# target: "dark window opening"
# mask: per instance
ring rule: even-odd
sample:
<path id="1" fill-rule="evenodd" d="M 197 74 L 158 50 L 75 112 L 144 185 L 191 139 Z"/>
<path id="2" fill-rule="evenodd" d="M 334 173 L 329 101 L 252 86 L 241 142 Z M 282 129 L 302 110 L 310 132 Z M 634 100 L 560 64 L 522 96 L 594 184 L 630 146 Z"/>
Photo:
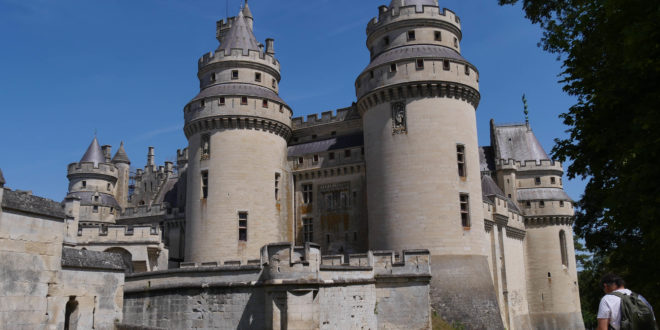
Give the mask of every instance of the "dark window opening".
<path id="1" fill-rule="evenodd" d="M 303 241 L 306 242 L 313 242 L 313 219 L 309 218 L 304 218 L 303 221 Z"/>
<path id="2" fill-rule="evenodd" d="M 454 41 L 454 47 L 457 48 L 458 48 L 458 40 L 455 36 Z"/>
<path id="3" fill-rule="evenodd" d="M 329 160 L 334 160 L 335 158 L 335 154 L 334 152 L 330 152 L 328 155 Z"/>
<path id="4" fill-rule="evenodd" d="M 345 158 L 351 158 L 351 150 L 345 150 L 344 153 Z"/>
<path id="5" fill-rule="evenodd" d="M 277 84 L 276 80 L 274 79 L 272 79 L 272 88 L 276 88 Z"/>
<path id="6" fill-rule="evenodd" d="M 212 73 L 210 77 L 210 81 L 213 82 L 217 81 L 216 80 L 216 76 L 215 73 Z"/>
<path id="7" fill-rule="evenodd" d="M 440 31 L 436 31 L 434 34 L 436 42 L 437 41 L 442 41 L 442 33 Z"/>
<path id="8" fill-rule="evenodd" d="M 248 98 L 246 97 L 241 97 L 241 105 L 247 105 L 248 103 Z"/>
<path id="9" fill-rule="evenodd" d="M 443 70 L 448 71 L 450 70 L 450 61 L 448 60 L 443 60 Z"/>
<path id="10" fill-rule="evenodd" d="M 93 213 L 98 213 L 99 211 L 99 207 L 97 206 L 93 206 Z"/>
<path id="11" fill-rule="evenodd" d="M 205 101 L 203 98 L 200 102 L 200 106 L 203 107 L 205 107 Z"/>
<path id="12" fill-rule="evenodd" d="M 465 65 L 465 74 L 469 76 L 470 74 L 470 67 L 467 65 Z"/>
<path id="13" fill-rule="evenodd" d="M 319 155 L 317 154 L 316 153 L 313 157 L 313 161 L 314 163 L 318 163 L 319 159 Z"/>
<path id="14" fill-rule="evenodd" d="M 75 329 L 78 327 L 78 321 L 79 317 L 78 308 L 78 303 L 76 300 L 76 296 L 70 296 L 69 300 L 65 306 L 65 315 L 64 330 Z"/>
<path id="15" fill-rule="evenodd" d="M 311 184 L 304 184 L 303 186 L 302 184 L 303 198 L 303 203 L 305 204 L 309 204 L 313 202 L 313 185 Z"/>
<path id="16" fill-rule="evenodd" d="M 206 160 L 210 158 L 210 135 L 206 134 L 202 136 L 202 143 L 201 150 L 202 148 L 201 160 Z"/>
<path id="17" fill-rule="evenodd" d="M 268 108 L 268 100 L 263 100 L 262 103 L 262 107 L 264 108 Z"/>
<path id="18" fill-rule="evenodd" d="M 262 81 L 262 77 L 261 73 L 255 73 L 255 80 L 256 82 L 260 82 Z"/>
<path id="19" fill-rule="evenodd" d="M 560 207 L 564 207 L 565 206 L 565 202 L 564 201 L 560 201 Z"/>
<path id="20" fill-rule="evenodd" d="M 383 38 L 384 42 L 384 43 L 386 46 L 390 44 L 390 38 L 387 36 Z"/>
<path id="21" fill-rule="evenodd" d="M 275 199 L 276 201 L 279 200 L 279 186 L 281 175 L 280 173 L 275 173 Z"/>
<path id="22" fill-rule="evenodd" d="M 202 171 L 201 175 L 202 183 L 202 198 L 205 199 L 208 197 L 208 171 Z"/>
<path id="23" fill-rule="evenodd" d="M 419 69 L 423 69 L 424 67 L 424 60 L 422 59 L 417 59 L 416 62 L 416 68 Z"/>
<path id="24" fill-rule="evenodd" d="M 467 176 L 466 170 L 465 155 L 465 146 L 463 145 L 457 145 L 457 153 L 458 171 L 459 177 L 464 178 Z"/>
<path id="25" fill-rule="evenodd" d="M 370 72 L 370 78 L 373 79 L 374 77 L 374 72 L 372 69 Z"/>
<path id="26" fill-rule="evenodd" d="M 226 100 L 225 97 L 220 97 L 219 101 L 219 105 L 224 106 L 226 104 Z"/>
<path id="27" fill-rule="evenodd" d="M 237 70 L 233 70 L 232 72 L 232 76 L 231 76 L 233 80 L 235 80 L 239 78 L 239 71 Z"/>
<path id="28" fill-rule="evenodd" d="M 469 204 L 469 195 L 467 194 L 460 194 L 460 209 L 462 226 L 468 229 L 471 225 L 470 221 Z"/>
<path id="29" fill-rule="evenodd" d="M 556 178 L 555 177 L 551 177 L 551 184 L 556 184 Z"/>
<path id="30" fill-rule="evenodd" d="M 392 63 L 390 66 L 390 72 L 397 72 L 397 67 L 396 63 Z"/>
<path id="31" fill-rule="evenodd" d="M 109 182 L 107 185 L 107 190 L 110 191 L 111 191 L 111 185 Z"/>
<path id="32" fill-rule="evenodd" d="M 326 243 L 328 243 L 329 245 L 330 241 L 330 236 L 328 233 L 326 236 Z"/>
<path id="33" fill-rule="evenodd" d="M 82 187 L 85 188 L 86 188 L 87 184 L 87 182 L 86 181 L 82 181 Z"/>
<path id="34" fill-rule="evenodd" d="M 536 185 L 540 185 L 541 183 L 541 179 L 540 177 L 536 177 L 535 179 L 535 183 Z"/>
<path id="35" fill-rule="evenodd" d="M 545 206 L 545 202 L 544 201 L 540 201 L 539 203 L 539 207 L 542 208 L 546 207 Z"/>
<path id="36" fill-rule="evenodd" d="M 410 41 L 415 40 L 415 31 L 413 30 L 409 31 L 408 30 L 407 37 L 408 35 L 408 40 Z"/>
<path id="37" fill-rule="evenodd" d="M 239 241 L 247 241 L 247 235 L 248 217 L 248 213 L 246 212 L 239 212 Z"/>
<path id="38" fill-rule="evenodd" d="M 304 163 L 304 159 L 303 157 L 299 157 L 298 160 L 298 164 L 302 164 Z"/>

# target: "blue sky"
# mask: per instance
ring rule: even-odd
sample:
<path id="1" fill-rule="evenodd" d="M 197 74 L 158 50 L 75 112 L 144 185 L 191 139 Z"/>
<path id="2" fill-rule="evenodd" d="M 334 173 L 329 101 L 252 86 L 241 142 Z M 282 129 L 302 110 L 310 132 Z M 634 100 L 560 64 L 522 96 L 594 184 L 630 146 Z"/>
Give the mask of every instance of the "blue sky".
<path id="1" fill-rule="evenodd" d="M 113 145 L 113 153 L 123 140 L 134 167 L 144 167 L 148 146 L 155 146 L 157 163 L 175 159 L 176 150 L 187 146 L 183 131 L 183 106 L 198 92 L 199 84 L 196 75 L 198 58 L 217 47 L 214 22 L 226 16 L 227 0 L 0 0 L 0 166 L 10 188 L 32 190 L 35 194 L 58 200 L 65 196 L 67 189 L 66 166 L 79 160 L 96 132 L 101 143 Z M 260 41 L 273 36 L 278 59 L 282 65 L 281 95 L 299 116 L 342 108 L 355 101 L 354 79 L 369 62 L 365 31 L 367 22 L 377 14 L 379 5 L 388 5 L 390 0 L 249 0 L 255 19 L 255 34 Z M 562 67 L 555 56 L 537 47 L 542 32 L 526 20 L 520 7 L 499 7 L 496 0 L 440 0 L 440 5 L 457 13 L 463 25 L 462 54 L 480 69 L 481 103 L 477 111 L 479 138 L 482 145 L 489 144 L 489 121 L 492 117 L 499 123 L 524 122 L 521 98 L 523 91 L 528 96 L 532 127 L 546 150 L 550 152 L 554 138 L 565 136 L 565 128 L 557 116 L 575 102 L 562 91 L 558 76 Z M 570 196 L 578 200 L 584 189 L 584 182 L 564 180 Z M 242 0 L 229 0 L 229 16 L 237 14 Z"/>

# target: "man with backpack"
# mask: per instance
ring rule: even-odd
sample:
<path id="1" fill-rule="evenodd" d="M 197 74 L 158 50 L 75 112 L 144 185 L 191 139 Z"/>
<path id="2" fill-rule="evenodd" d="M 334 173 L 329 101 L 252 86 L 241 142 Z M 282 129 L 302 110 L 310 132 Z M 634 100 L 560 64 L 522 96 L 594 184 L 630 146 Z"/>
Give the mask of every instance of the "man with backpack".
<path id="1" fill-rule="evenodd" d="M 598 330 L 606 330 L 610 329 L 621 330 L 658 330 L 652 307 L 643 297 L 625 288 L 625 282 L 620 276 L 613 274 L 607 274 L 601 279 L 601 284 L 606 294 L 601 300 L 597 316 L 598 322 Z"/>

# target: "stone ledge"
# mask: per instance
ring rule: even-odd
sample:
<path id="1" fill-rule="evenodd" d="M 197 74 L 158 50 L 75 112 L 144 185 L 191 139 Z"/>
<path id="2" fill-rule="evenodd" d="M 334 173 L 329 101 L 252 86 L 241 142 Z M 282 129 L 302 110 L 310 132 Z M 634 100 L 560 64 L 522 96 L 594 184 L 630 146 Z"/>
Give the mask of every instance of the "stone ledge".
<path id="1" fill-rule="evenodd" d="M 60 203 L 52 200 L 32 195 L 28 193 L 9 190 L 5 188 L 1 203 L 1 208 L 5 210 L 14 210 L 22 212 L 44 216 L 61 220 L 65 219 L 66 215 L 63 208 Z"/>
<path id="2" fill-rule="evenodd" d="M 69 248 L 62 248 L 62 262 L 61 264 L 63 268 L 91 269 L 102 270 L 117 271 L 124 272 L 124 261 L 121 255 L 117 254 L 85 250 L 81 250 Z"/>

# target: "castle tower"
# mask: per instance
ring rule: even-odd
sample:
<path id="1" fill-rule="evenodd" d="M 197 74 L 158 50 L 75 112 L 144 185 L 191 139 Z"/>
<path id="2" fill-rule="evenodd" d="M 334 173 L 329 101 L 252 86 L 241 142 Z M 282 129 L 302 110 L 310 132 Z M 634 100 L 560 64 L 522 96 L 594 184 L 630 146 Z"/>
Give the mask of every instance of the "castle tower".
<path id="1" fill-rule="evenodd" d="M 95 137 L 86 152 L 78 163 L 73 163 L 68 166 L 68 174 L 69 184 L 68 193 L 66 199 L 80 199 L 80 212 L 77 220 L 81 223 L 94 224 L 114 224 L 116 215 L 119 210 L 120 206 L 114 196 L 119 174 L 117 169 L 114 164 L 106 162 L 106 157 Z"/>
<path id="2" fill-rule="evenodd" d="M 268 40 L 268 46 L 264 51 L 253 34 L 251 12 L 246 4 L 237 17 L 217 22 L 217 35 L 220 45 L 216 52 L 207 54 L 200 59 L 198 76 L 200 80 L 201 91 L 184 109 L 185 124 L 184 131 L 188 139 L 186 223 L 186 261 L 193 262 L 223 261 L 258 257 L 261 247 L 269 243 L 293 240 L 292 218 L 289 209 L 291 194 L 289 190 L 291 177 L 287 165 L 287 141 L 291 134 L 291 110 L 278 95 L 280 77 L 280 63 L 275 59 L 272 39 Z"/>
<path id="3" fill-rule="evenodd" d="M 115 190 L 115 195 L 118 202 L 122 209 L 125 209 L 128 205 L 128 191 L 130 171 L 130 165 L 131 163 L 125 151 L 123 142 L 121 142 L 120 146 L 114 157 L 112 158 L 112 162 L 116 167 L 118 171 L 118 179 Z"/>
<path id="4" fill-rule="evenodd" d="M 432 306 L 439 314 L 450 322 L 457 321 L 471 328 L 503 328 L 487 258 L 488 253 L 484 225 L 476 123 L 476 109 L 480 99 L 477 69 L 460 54 L 461 27 L 459 18 L 452 11 L 439 9 L 437 0 L 393 0 L 390 6 L 380 6 L 378 15 L 367 26 L 367 46 L 371 54 L 371 62 L 356 80 L 358 107 L 363 117 L 367 176 L 368 212 L 370 249 L 392 249 L 396 250 L 422 248 L 429 249 L 432 255 Z"/>
<path id="5" fill-rule="evenodd" d="M 538 141 L 528 124 L 508 125 L 497 126 L 491 120 L 491 137 L 497 162 L 497 174 L 499 185 L 505 188 L 505 192 L 516 200 L 525 217 L 525 227 L 527 234 L 525 250 L 527 271 L 529 311 L 533 329 L 584 329 L 581 312 L 572 227 L 574 216 L 573 200 L 563 190 L 563 171 L 562 164 L 551 160 Z"/>

